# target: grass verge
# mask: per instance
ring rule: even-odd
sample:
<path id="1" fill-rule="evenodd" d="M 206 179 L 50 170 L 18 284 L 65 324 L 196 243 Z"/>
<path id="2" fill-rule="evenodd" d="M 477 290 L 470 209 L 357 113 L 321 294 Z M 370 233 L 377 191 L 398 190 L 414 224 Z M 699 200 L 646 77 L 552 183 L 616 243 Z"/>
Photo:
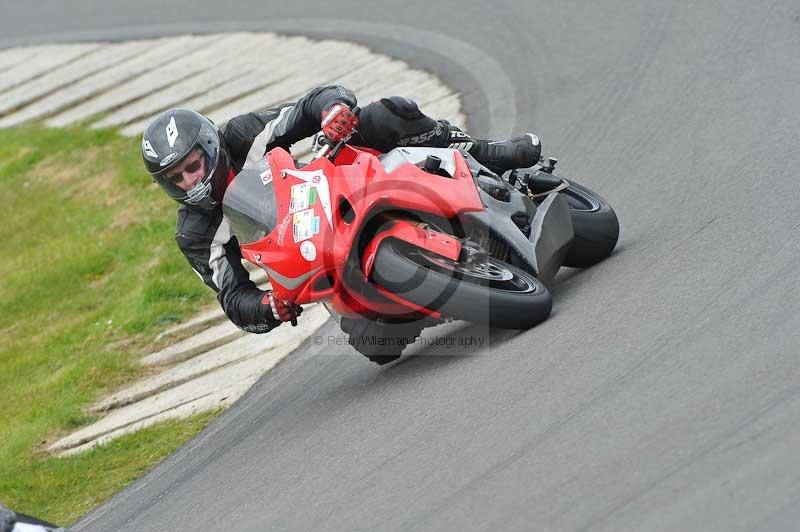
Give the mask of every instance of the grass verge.
<path id="1" fill-rule="evenodd" d="M 202 413 L 188 419 L 162 423 L 122 437 L 85 453 L 68 458 L 42 457 L 34 463 L 17 468 L 16 475 L 25 478 L 24 489 L 19 492 L 22 500 L 12 508 L 65 526 L 75 521 L 137 479 L 209 424 L 221 411 Z M 35 509 L 35 513 L 22 508 L 21 503 Z M 4 488 L 5 481 L 0 481 L 0 489 Z M 9 491 L 15 493 L 13 487 Z"/>
<path id="2" fill-rule="evenodd" d="M 168 326 L 214 303 L 213 295 L 191 272 L 173 240 L 176 207 L 143 172 L 138 142 L 112 132 L 80 129 L 55 130 L 28 126 L 0 132 L 0 179 L 4 200 L 1 229 L 4 251 L 0 256 L 0 407 L 3 434 L 0 440 L 0 501 L 13 509 L 59 523 L 68 523 L 139 476 L 203 427 L 213 415 L 160 425 L 125 438 L 86 455 L 60 460 L 45 455 L 41 449 L 58 437 L 93 420 L 83 409 L 97 398 L 144 373 L 136 363 L 156 334 Z"/>

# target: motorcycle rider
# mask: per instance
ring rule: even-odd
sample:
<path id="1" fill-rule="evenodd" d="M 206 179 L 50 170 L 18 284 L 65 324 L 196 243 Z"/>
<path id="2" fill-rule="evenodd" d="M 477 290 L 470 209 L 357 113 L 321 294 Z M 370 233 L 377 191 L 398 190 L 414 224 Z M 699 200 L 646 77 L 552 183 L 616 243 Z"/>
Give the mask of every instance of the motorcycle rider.
<path id="1" fill-rule="evenodd" d="M 198 276 L 217 293 L 217 298 L 228 318 L 240 328 L 248 332 L 263 333 L 300 315 L 301 308 L 257 288 L 242 265 L 239 244 L 222 212 L 221 204 L 225 189 L 238 172 L 253 165 L 274 147 L 282 147 L 288 150 L 291 145 L 320 131 L 333 143 L 350 137 L 350 143 L 386 152 L 398 146 L 452 147 L 466 150 L 479 162 L 496 172 L 533 165 L 538 161 L 541 147 L 535 135 L 529 134 L 509 140 L 496 142 L 475 139 L 445 120 L 435 120 L 423 114 L 414 101 L 400 97 L 384 98 L 357 111 L 355 94 L 341 86 L 326 86 L 313 89 L 295 103 L 234 117 L 221 130 L 200 113 L 185 109 L 171 109 L 160 114 L 144 130 L 142 142 L 142 155 L 147 171 L 170 197 L 180 203 L 177 217 L 176 242 Z M 385 330 L 382 324 L 364 320 L 343 320 L 341 326 L 347 333 L 381 335 Z M 420 332 L 411 331 L 413 338 Z"/>

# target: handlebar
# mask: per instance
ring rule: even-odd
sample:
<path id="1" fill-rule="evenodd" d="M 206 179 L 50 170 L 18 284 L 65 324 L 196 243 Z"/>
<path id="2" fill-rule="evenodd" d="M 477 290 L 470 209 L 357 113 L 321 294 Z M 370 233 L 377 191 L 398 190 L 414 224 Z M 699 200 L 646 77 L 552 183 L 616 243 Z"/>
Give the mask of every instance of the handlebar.
<path id="1" fill-rule="evenodd" d="M 317 152 L 313 158 L 313 160 L 319 159 L 327 156 L 329 151 L 331 150 L 331 145 L 328 143 L 324 143 L 324 145 Z"/>
<path id="2" fill-rule="evenodd" d="M 326 137 L 322 136 L 321 142 L 323 146 L 319 149 L 315 155 L 312 160 L 316 160 L 325 157 L 332 159 L 337 155 L 341 148 L 347 141 L 345 140 L 340 141 L 334 145 Z"/>

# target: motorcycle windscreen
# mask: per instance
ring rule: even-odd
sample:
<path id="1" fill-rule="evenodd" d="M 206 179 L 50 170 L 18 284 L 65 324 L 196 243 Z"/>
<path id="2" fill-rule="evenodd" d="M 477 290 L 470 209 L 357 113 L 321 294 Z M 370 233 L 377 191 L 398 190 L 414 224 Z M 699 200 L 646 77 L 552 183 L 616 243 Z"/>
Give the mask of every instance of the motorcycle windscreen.
<path id="1" fill-rule="evenodd" d="M 239 173 L 229 185 L 223 199 L 223 212 L 230 224 L 232 232 L 237 238 L 240 244 L 248 244 L 260 240 L 273 231 L 277 223 L 277 202 L 269 169 L 264 163 L 263 168 L 259 167 L 246 169 Z"/>

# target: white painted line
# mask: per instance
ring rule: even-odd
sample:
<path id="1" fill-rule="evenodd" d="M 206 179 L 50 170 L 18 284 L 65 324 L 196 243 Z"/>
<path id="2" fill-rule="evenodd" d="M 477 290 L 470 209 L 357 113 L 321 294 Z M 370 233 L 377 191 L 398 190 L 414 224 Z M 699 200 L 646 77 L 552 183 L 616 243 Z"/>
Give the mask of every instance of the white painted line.
<path id="1" fill-rule="evenodd" d="M 315 329 L 327 320 L 328 314 L 321 304 L 306 305 L 300 320 L 304 332 L 302 334 L 288 324 L 281 325 L 266 336 L 262 335 L 248 334 L 226 344 L 207 351 L 183 362 L 153 377 L 144 380 L 126 389 L 113 394 L 90 409 L 95 412 L 109 410 L 132 403 L 224 367 L 234 364 L 288 344 L 294 342 L 297 337 L 305 335 L 308 329 Z"/>
<path id="2" fill-rule="evenodd" d="M 4 90 L 41 75 L 70 61 L 99 48 L 101 44 L 87 44 L 85 45 L 74 45 L 46 46 L 40 47 L 37 54 L 3 73 L 0 77 L 0 92 Z"/>
<path id="3" fill-rule="evenodd" d="M 205 92 L 187 100 L 172 103 L 171 106 L 178 106 L 205 112 L 279 81 L 294 71 L 296 61 L 305 55 L 312 54 L 318 49 L 319 43 L 313 43 L 304 37 L 294 37 L 287 39 L 282 39 L 268 47 L 269 55 L 252 65 L 252 59 L 247 59 L 245 63 L 237 62 L 231 65 L 236 73 L 229 82 L 207 87 Z M 148 107 L 149 115 L 130 124 L 121 130 L 122 134 L 132 136 L 141 134 L 145 127 L 164 107 Z M 264 109 L 263 105 L 247 110 L 250 111 Z"/>
<path id="4" fill-rule="evenodd" d="M 208 112 L 213 109 L 268 85 L 275 83 L 293 71 L 296 60 L 303 55 L 314 52 L 317 45 L 302 36 L 281 40 L 270 48 L 270 55 L 259 61 L 254 65 L 249 65 L 253 61 L 248 59 L 248 63 L 244 65 L 237 63 L 237 67 L 240 71 L 240 75 L 236 78 L 209 88 L 208 92 L 182 102 L 176 102 L 170 105 L 195 109 L 201 112 Z M 149 115 L 130 124 L 121 130 L 122 135 L 134 136 L 140 135 L 146 126 L 163 108 L 149 108 Z M 264 109 L 264 105 L 248 110 L 250 111 Z"/>
<path id="5" fill-rule="evenodd" d="M 465 125 L 466 119 L 461 112 L 460 95 L 454 94 L 422 106 L 421 107 L 424 113 L 429 113 L 433 116 L 449 117 L 448 120 L 457 125 Z"/>
<path id="6" fill-rule="evenodd" d="M 134 55 L 154 46 L 154 41 L 134 41 L 126 43 L 101 47 L 85 56 L 52 71 L 36 79 L 24 83 L 5 93 L 0 93 L 0 114 L 5 113 L 9 110 L 32 101 L 55 90 L 119 63 Z"/>
<path id="7" fill-rule="evenodd" d="M 167 62 L 160 61 L 152 66 L 150 70 L 136 78 L 118 85 L 111 90 L 46 121 L 50 127 L 62 127 L 80 121 L 98 113 L 103 112 L 144 96 L 157 93 L 159 89 L 180 80 L 214 68 L 223 61 L 225 53 L 239 49 L 243 38 L 242 34 L 233 34 L 222 37 L 206 37 L 198 38 L 197 46 L 186 49 L 171 61 Z"/>
<path id="8" fill-rule="evenodd" d="M 133 121 L 139 118 L 155 114 L 161 110 L 175 106 L 192 98 L 205 93 L 211 88 L 220 85 L 236 84 L 237 78 L 242 75 L 242 64 L 237 60 L 245 50 L 260 49 L 267 49 L 278 39 L 269 35 L 259 35 L 245 34 L 241 38 L 237 46 L 220 51 L 220 63 L 213 67 L 201 70 L 196 75 L 190 76 L 180 81 L 168 84 L 148 97 L 137 100 L 116 111 L 112 112 L 108 116 L 92 125 L 93 128 L 101 128 L 119 126 Z"/>
<path id="9" fill-rule="evenodd" d="M 91 412 L 103 412 L 123 407 L 184 383 L 222 367 L 233 364 L 260 354 L 266 351 L 265 342 L 254 335 L 246 335 L 190 359 L 153 377 L 140 382 L 130 387 L 113 394 L 91 408 Z"/>
<path id="10" fill-rule="evenodd" d="M 218 305 L 216 307 L 193 318 L 186 322 L 180 323 L 159 333 L 154 340 L 156 343 L 167 337 L 179 335 L 188 331 L 194 331 L 204 329 L 228 320 L 223 311 Z"/>
<path id="11" fill-rule="evenodd" d="M 150 354 L 142 358 L 140 362 L 144 365 L 149 366 L 166 365 L 183 361 L 193 356 L 230 342 L 246 334 L 229 321 L 225 321 L 186 339 L 155 353 Z"/>
<path id="12" fill-rule="evenodd" d="M 389 87 L 398 79 L 402 79 L 409 72 L 408 65 L 400 61 L 387 58 L 383 56 L 378 56 L 377 59 L 337 78 L 336 82 L 354 91 L 357 95 L 366 88 L 374 86 Z M 382 95 L 386 96 L 390 96 L 394 94 L 390 91 Z"/>
<path id="13" fill-rule="evenodd" d="M 119 44 L 98 43 L 81 46 L 85 56 L 31 80 L 13 79 L 6 83 L 19 86 L 0 93 L 0 121 L 1 128 L 49 116 L 48 126 L 65 126 L 101 113 L 109 113 L 96 122 L 93 127 L 122 127 L 121 133 L 137 136 L 155 115 L 169 107 L 182 106 L 201 110 L 221 126 L 237 114 L 255 111 L 295 100 L 315 85 L 339 83 L 355 91 L 361 107 L 383 96 L 400 95 L 418 100 L 420 104 L 450 95 L 450 91 L 430 74 L 409 69 L 404 63 L 374 54 L 363 46 L 336 41 L 311 41 L 303 37 L 282 37 L 272 34 L 240 33 L 197 37 L 189 36 Z M 47 64 L 52 65 L 52 56 L 64 57 L 59 47 L 41 46 L 0 52 L 0 64 L 18 64 L 11 71 L 24 75 L 42 71 L 43 66 L 29 67 L 22 72 L 18 63 L 24 58 L 49 57 Z M 296 149 L 307 154 L 308 145 L 301 145 Z M 68 51 L 74 57 L 78 49 L 74 44 Z M 264 55 L 243 52 L 264 49 Z"/>
<path id="14" fill-rule="evenodd" d="M 141 418 L 127 425 L 117 427 L 110 425 L 108 431 L 92 439 L 88 439 L 82 444 L 73 447 L 69 446 L 54 446 L 48 449 L 59 457 L 67 457 L 76 455 L 125 435 L 151 426 L 157 423 L 189 417 L 205 411 L 229 407 L 248 390 L 259 379 L 261 375 L 251 375 L 246 379 L 205 393 L 190 399 L 170 409 Z M 138 405 L 130 405 L 130 409 L 139 409 Z M 280 360 L 274 360 L 272 367 Z"/>
<path id="15" fill-rule="evenodd" d="M 453 92 L 449 88 L 442 86 L 440 82 L 431 79 L 429 75 L 419 72 L 414 72 L 403 76 L 392 83 L 388 83 L 384 86 L 372 85 L 361 91 L 359 99 L 364 104 L 390 96 L 402 96 L 410 98 L 420 103 L 431 98 L 430 94 L 433 90 L 437 92 L 437 98 Z"/>
<path id="16" fill-rule="evenodd" d="M 157 45 L 138 56 L 106 70 L 99 72 L 61 90 L 27 107 L 0 120 L 0 127 L 9 127 L 33 120 L 38 119 L 92 97 L 131 78 L 148 71 L 158 65 L 171 61 L 184 52 L 186 48 L 194 45 L 200 39 L 190 36 L 162 39 L 156 41 Z"/>
<path id="17" fill-rule="evenodd" d="M 305 54 L 313 53 L 319 45 L 301 37 L 280 40 L 268 48 L 271 54 L 251 66 L 252 60 L 248 59 L 245 65 L 238 61 L 234 65 L 237 76 L 224 83 L 220 83 L 215 86 L 207 87 L 207 91 L 192 98 L 173 104 L 206 112 L 279 81 L 295 71 L 296 61 Z M 126 135 L 139 135 L 144 128 L 164 107 L 155 108 L 149 107 L 149 115 L 126 126 L 121 132 Z M 264 109 L 263 105 L 248 111 Z"/>
<path id="18" fill-rule="evenodd" d="M 262 90 L 236 100 L 222 107 L 212 111 L 208 116 L 218 124 L 223 124 L 233 117 L 250 109 L 262 109 L 272 107 L 280 104 L 294 101 L 314 86 L 335 83 L 338 76 L 344 73 L 344 69 L 350 68 L 366 63 L 371 59 L 371 55 L 362 48 L 348 50 L 341 46 L 328 46 L 318 55 L 314 57 L 316 64 L 309 63 L 309 57 L 297 65 L 301 72 L 287 77 L 281 81 Z M 343 61 L 341 57 L 347 57 L 347 61 Z"/>
<path id="19" fill-rule="evenodd" d="M 0 72 L 11 68 L 27 60 L 38 53 L 40 47 L 26 47 L 22 48 L 14 48 L 0 51 Z"/>

